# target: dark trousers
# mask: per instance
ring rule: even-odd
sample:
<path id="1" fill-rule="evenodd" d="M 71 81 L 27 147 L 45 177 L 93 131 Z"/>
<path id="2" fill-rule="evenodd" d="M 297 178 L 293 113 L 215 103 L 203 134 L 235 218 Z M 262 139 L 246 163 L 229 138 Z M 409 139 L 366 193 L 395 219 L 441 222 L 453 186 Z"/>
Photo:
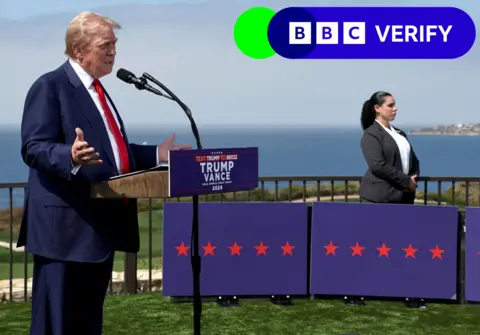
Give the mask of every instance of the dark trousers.
<path id="1" fill-rule="evenodd" d="M 103 306 L 113 267 L 113 255 L 106 261 L 102 263 L 81 263 L 58 261 L 34 255 L 32 316 L 30 335 L 101 335 L 103 324 Z"/>

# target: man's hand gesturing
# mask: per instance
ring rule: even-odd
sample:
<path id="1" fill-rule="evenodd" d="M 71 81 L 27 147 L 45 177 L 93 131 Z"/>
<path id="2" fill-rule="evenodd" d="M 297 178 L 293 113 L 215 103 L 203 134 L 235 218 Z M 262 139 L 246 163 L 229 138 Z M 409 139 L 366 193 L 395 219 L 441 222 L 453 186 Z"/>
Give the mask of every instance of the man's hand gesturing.
<path id="1" fill-rule="evenodd" d="M 84 136 L 83 131 L 79 128 L 75 129 L 77 135 L 72 147 L 71 153 L 72 161 L 74 165 L 98 165 L 102 163 L 102 159 L 99 159 L 99 154 L 96 152 L 94 152 L 94 148 L 88 147 L 88 143 L 84 140 Z"/>

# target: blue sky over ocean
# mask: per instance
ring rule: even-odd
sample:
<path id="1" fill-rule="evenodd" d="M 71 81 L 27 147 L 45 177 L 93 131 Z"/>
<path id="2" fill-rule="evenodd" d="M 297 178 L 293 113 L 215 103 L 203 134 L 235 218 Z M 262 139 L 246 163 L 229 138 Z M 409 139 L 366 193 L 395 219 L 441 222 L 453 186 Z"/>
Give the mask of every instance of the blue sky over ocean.
<path id="1" fill-rule="evenodd" d="M 358 126 L 361 105 L 375 90 L 387 90 L 395 95 L 400 110 L 396 123 L 404 125 L 477 122 L 479 118 L 476 100 L 480 70 L 480 49 L 477 42 L 466 56 L 456 60 L 390 61 L 366 60 L 291 61 L 278 56 L 262 61 L 249 59 L 238 51 L 233 40 L 232 30 L 236 19 L 243 11 L 252 6 L 266 6 L 276 10 L 295 4 L 294 0 L 232 0 L 148 1 L 86 0 L 75 2 L 56 0 L 0 0 L 0 60 L 5 80 L 0 82 L 0 121 L 3 126 L 19 127 L 25 95 L 32 82 L 40 75 L 59 66 L 66 59 L 63 53 L 65 28 L 71 18 L 81 10 L 94 10 L 118 20 L 124 28 L 118 32 L 119 40 L 115 70 L 123 66 L 138 75 L 147 72 L 163 82 L 189 105 L 199 126 L 235 125 L 282 126 L 313 125 L 320 126 Z M 186 125 L 187 121 L 181 110 L 172 102 L 138 90 L 118 80 L 114 74 L 103 80 L 127 124 L 141 126 Z M 480 19 L 480 2 L 471 0 L 444 1 L 378 1 L 368 0 L 360 3 L 366 6 L 454 6 L 466 11 L 477 23 Z M 302 5 L 325 6 L 359 6 L 360 2 L 352 0 L 337 1 L 311 0 L 303 1 Z"/>

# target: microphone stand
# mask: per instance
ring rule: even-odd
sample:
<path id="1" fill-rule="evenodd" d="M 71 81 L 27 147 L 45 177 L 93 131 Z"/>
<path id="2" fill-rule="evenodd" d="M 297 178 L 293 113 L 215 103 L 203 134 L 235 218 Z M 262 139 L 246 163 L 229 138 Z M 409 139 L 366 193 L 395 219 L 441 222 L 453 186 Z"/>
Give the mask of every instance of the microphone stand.
<path id="1" fill-rule="evenodd" d="M 201 261 L 199 250 L 199 196 L 195 194 L 192 198 L 193 202 L 193 217 L 191 239 L 191 260 L 193 276 L 193 321 L 194 335 L 201 335 L 201 324 L 202 304 L 200 292 L 200 283 Z M 172 92 L 164 85 L 147 73 L 144 73 L 140 78 L 145 84 L 146 82 L 145 78 L 152 81 L 168 93 L 170 96 L 165 95 L 157 91 L 152 93 L 156 94 L 177 102 L 184 111 L 191 124 L 192 131 L 196 141 L 197 148 L 202 150 L 199 133 L 191 112 L 189 108 Z M 142 85 L 137 86 L 140 90 Z"/>

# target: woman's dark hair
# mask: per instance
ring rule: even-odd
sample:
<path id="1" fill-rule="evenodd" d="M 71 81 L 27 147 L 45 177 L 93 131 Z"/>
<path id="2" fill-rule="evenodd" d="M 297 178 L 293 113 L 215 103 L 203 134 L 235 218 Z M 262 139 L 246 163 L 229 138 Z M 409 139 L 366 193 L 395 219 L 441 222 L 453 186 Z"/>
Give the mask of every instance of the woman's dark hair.
<path id="1" fill-rule="evenodd" d="M 361 117 L 361 125 L 364 130 L 372 125 L 376 118 L 376 113 L 374 107 L 376 105 L 382 105 L 385 101 L 385 97 L 393 96 L 389 93 L 384 91 L 378 91 L 373 94 L 369 100 L 365 101 L 362 108 Z"/>

